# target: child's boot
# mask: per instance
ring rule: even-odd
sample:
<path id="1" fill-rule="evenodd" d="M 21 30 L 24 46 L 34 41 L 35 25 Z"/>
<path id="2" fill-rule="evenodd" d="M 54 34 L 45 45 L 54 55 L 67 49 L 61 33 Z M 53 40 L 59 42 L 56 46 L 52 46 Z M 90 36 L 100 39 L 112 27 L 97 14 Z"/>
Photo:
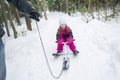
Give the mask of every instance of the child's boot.
<path id="1" fill-rule="evenodd" d="M 80 51 L 74 50 L 73 51 L 73 55 L 75 55 L 76 56 L 79 52 Z"/>
<path id="2" fill-rule="evenodd" d="M 61 50 L 56 52 L 58 53 L 57 54 L 64 52 Z"/>

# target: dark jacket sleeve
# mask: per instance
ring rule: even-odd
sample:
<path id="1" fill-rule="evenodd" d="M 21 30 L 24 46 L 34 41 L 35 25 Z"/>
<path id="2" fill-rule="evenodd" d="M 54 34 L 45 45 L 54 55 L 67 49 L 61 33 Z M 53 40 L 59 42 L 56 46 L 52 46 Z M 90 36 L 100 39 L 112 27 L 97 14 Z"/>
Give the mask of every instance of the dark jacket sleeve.
<path id="1" fill-rule="evenodd" d="M 13 5 L 19 10 L 28 14 L 31 14 L 29 13 L 33 11 L 31 10 L 34 10 L 31 5 L 30 2 L 29 4 L 27 0 L 6 0 Z"/>
<path id="2" fill-rule="evenodd" d="M 56 34 L 56 40 L 60 39 L 59 38 L 59 28 Z"/>
<path id="3" fill-rule="evenodd" d="M 73 36 L 73 34 L 71 28 L 69 28 L 69 31 L 68 36 L 74 37 Z"/>
<path id="4" fill-rule="evenodd" d="M 29 0 L 6 0 L 13 5 L 19 10 L 29 15 L 29 17 L 37 21 L 39 21 L 39 17 L 43 17 L 38 13 L 38 11 L 31 7 L 33 6 L 27 1 Z"/>
<path id="5" fill-rule="evenodd" d="M 73 33 L 71 32 L 69 32 L 68 35 L 72 37 L 73 37 Z"/>
<path id="6" fill-rule="evenodd" d="M 0 23 L 0 38 L 2 38 L 2 37 L 5 33 L 2 27 L 3 26 L 1 22 Z"/>

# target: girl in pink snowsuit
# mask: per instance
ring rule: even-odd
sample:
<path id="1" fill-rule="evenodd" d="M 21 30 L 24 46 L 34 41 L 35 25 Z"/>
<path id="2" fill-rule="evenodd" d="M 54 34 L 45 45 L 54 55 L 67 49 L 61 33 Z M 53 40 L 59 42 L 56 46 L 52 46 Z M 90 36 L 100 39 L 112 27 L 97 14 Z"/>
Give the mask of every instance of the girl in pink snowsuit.
<path id="1" fill-rule="evenodd" d="M 72 30 L 68 27 L 65 20 L 60 20 L 59 24 L 60 26 L 58 29 L 56 36 L 57 42 L 58 44 L 57 49 L 57 53 L 61 53 L 63 50 L 63 49 L 64 44 L 61 43 L 65 42 L 68 42 L 68 45 L 71 51 L 73 51 L 73 54 L 77 54 L 79 52 L 76 50 L 76 46 L 74 45 L 73 38 Z"/>

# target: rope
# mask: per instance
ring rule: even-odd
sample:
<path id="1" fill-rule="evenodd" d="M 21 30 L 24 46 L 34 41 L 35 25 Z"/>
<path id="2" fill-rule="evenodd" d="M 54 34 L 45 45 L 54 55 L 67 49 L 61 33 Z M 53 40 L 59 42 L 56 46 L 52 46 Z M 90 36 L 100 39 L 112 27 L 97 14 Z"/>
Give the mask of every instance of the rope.
<path id="1" fill-rule="evenodd" d="M 47 57 L 44 46 L 42 38 L 40 32 L 37 21 L 36 20 L 37 31 L 38 29 L 39 39 L 40 39 L 43 50 L 43 51 L 47 65 L 51 75 L 53 78 L 58 79 L 61 77 L 63 70 L 63 65 L 62 68 L 58 76 L 55 76 L 52 71 Z"/>

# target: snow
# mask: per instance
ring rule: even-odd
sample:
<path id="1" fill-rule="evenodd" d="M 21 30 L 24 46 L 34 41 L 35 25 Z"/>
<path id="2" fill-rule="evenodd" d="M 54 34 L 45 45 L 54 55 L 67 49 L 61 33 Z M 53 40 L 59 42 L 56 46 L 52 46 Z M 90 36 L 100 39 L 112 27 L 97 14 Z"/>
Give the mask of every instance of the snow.
<path id="1" fill-rule="evenodd" d="M 38 22 L 39 28 L 42 35 L 42 38 L 47 55 L 48 61 L 49 59 L 50 66 L 55 76 L 57 76 L 59 73 L 61 69 L 63 60 L 63 55 L 58 58 L 53 58 L 52 53 L 56 52 L 56 48 L 57 44 L 55 42 L 57 29 L 59 25 L 59 20 L 62 16 L 63 17 L 67 20 L 67 24 L 69 25 L 73 32 L 75 40 L 75 44 L 77 48 L 80 52 L 78 56 L 74 57 L 73 55 L 68 55 L 70 59 L 70 67 L 67 71 L 63 71 L 63 73 L 59 80 L 120 80 L 120 76 L 119 78 L 120 72 L 120 36 L 119 38 L 120 32 L 120 21 L 115 22 L 117 21 L 113 20 L 108 22 L 97 21 L 99 20 L 94 19 L 87 23 L 83 20 L 84 18 L 80 15 L 78 15 L 78 13 L 73 16 L 69 16 L 63 13 L 55 12 L 48 12 L 48 20 L 46 20 L 42 18 L 40 22 Z M 42 48 L 37 30 L 35 21 L 32 21 L 32 23 L 33 31 L 27 31 L 26 26 L 24 21 L 23 20 L 23 25 L 18 27 L 17 30 L 19 34 L 19 38 L 15 39 L 13 39 L 13 37 L 14 36 L 10 37 L 5 36 L 6 54 L 7 75 L 7 80 L 55 80 L 50 74 L 49 70 L 46 63 Z"/>

